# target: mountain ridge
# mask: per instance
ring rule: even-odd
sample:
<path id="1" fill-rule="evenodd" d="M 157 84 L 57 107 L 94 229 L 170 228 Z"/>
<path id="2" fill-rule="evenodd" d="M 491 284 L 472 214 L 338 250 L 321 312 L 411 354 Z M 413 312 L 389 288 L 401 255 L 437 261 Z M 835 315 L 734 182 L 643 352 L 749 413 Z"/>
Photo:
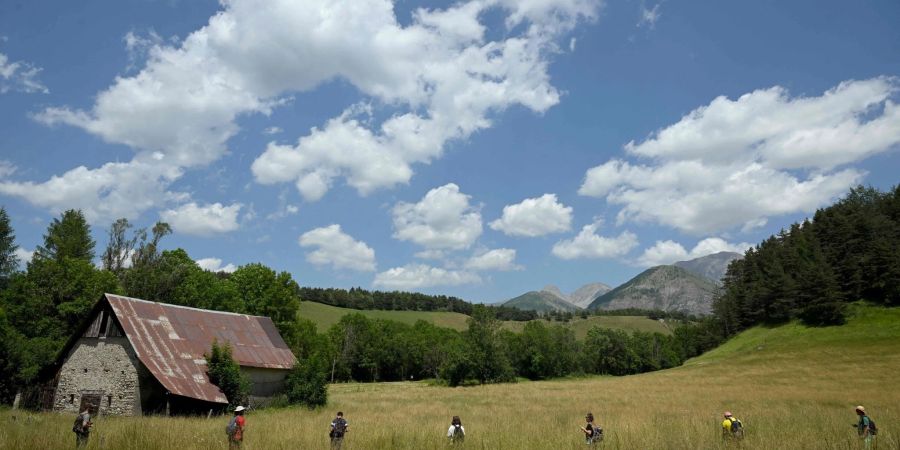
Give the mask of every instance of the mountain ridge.
<path id="1" fill-rule="evenodd" d="M 586 309 L 593 310 L 601 309 L 608 310 L 634 308 L 650 310 L 679 311 L 695 314 L 709 314 L 712 309 L 712 301 L 717 285 L 710 280 L 675 265 L 663 265 L 650 268 L 612 290 L 595 298 Z"/>
<path id="2" fill-rule="evenodd" d="M 675 262 L 673 265 L 687 270 L 693 273 L 709 279 L 720 285 L 730 263 L 734 260 L 743 258 L 743 254 L 732 252 L 724 251 L 689 260 Z"/>

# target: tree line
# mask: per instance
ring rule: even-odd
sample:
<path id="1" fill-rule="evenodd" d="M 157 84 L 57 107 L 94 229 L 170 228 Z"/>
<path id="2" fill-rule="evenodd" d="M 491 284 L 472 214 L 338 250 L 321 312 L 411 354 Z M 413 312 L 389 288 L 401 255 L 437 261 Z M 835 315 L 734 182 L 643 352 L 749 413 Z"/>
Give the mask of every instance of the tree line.
<path id="1" fill-rule="evenodd" d="M 339 322 L 319 334 L 311 321 L 300 319 L 301 327 L 306 330 L 296 351 L 299 357 L 317 361 L 318 365 L 326 370 L 329 381 L 392 381 L 430 379 L 453 386 L 514 381 L 518 377 L 536 380 L 577 375 L 596 374 L 622 375 L 639 373 L 678 366 L 686 359 L 697 355 L 696 332 L 690 324 L 681 325 L 672 336 L 659 333 L 632 332 L 596 327 L 590 330 L 584 340 L 578 340 L 570 327 L 541 321 L 528 321 L 520 334 L 504 329 L 491 308 L 475 304 L 465 331 L 439 327 L 427 321 L 419 321 L 412 325 L 381 319 L 371 319 L 359 313 L 344 315 Z"/>
<path id="2" fill-rule="evenodd" d="M 430 295 L 412 292 L 392 291 L 388 292 L 380 291 L 371 291 L 357 287 L 349 289 L 309 287 L 300 287 L 299 296 L 305 301 L 310 301 L 340 307 L 361 310 L 431 311 L 455 312 L 471 316 L 474 304 L 456 297 L 441 295 Z M 529 311 L 498 305 L 489 305 L 499 320 L 528 321 L 538 318 L 538 314 L 534 311 Z"/>

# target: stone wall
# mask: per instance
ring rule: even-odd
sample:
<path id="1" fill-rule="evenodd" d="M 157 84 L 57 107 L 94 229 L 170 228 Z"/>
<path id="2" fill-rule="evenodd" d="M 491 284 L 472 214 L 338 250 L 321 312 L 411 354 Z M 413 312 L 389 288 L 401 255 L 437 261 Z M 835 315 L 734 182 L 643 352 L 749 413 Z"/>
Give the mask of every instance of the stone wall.
<path id="1" fill-rule="evenodd" d="M 81 338 L 72 348 L 60 370 L 59 379 L 54 401 L 54 410 L 77 414 L 81 399 L 81 395 L 87 391 L 100 394 L 99 415 L 124 415 L 128 416 L 141 414 L 141 404 L 138 371 L 139 363 L 126 337 L 108 337 L 106 338 Z"/>

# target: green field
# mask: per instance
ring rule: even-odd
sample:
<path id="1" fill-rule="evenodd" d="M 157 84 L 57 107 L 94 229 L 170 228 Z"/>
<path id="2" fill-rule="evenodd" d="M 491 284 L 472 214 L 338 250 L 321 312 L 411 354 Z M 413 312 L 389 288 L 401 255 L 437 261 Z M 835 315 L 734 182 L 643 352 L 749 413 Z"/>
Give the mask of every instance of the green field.
<path id="1" fill-rule="evenodd" d="M 575 318 L 569 322 L 565 323 L 542 320 L 546 325 L 561 324 L 572 328 L 575 333 L 577 339 L 581 340 L 586 337 L 588 330 L 596 326 L 627 331 L 659 332 L 665 334 L 671 334 L 672 332 L 666 324 L 643 316 L 589 316 L 587 319 Z M 507 321 L 503 323 L 503 328 L 516 332 L 521 332 L 525 325 L 525 322 Z"/>
<path id="2" fill-rule="evenodd" d="M 430 322 L 438 326 L 456 329 L 461 331 L 466 329 L 468 316 L 460 313 L 448 312 L 402 311 L 368 310 L 359 310 L 344 308 L 314 302 L 302 301 L 299 311 L 300 317 L 311 320 L 316 323 L 318 332 L 323 332 L 336 323 L 345 315 L 353 313 L 359 313 L 371 319 L 381 319 L 397 321 L 411 325 L 420 320 Z"/>
<path id="3" fill-rule="evenodd" d="M 346 314 L 359 313 L 371 319 L 381 319 L 392 320 L 412 325 L 419 320 L 428 321 L 438 326 L 450 328 L 461 331 L 466 329 L 468 316 L 460 313 L 448 312 L 400 311 L 370 310 L 357 310 L 337 307 L 319 303 L 303 301 L 300 307 L 299 315 L 316 323 L 318 332 L 323 332 L 336 323 Z M 589 329 L 595 326 L 632 331 L 660 332 L 666 334 L 671 334 L 671 330 L 661 322 L 640 316 L 591 316 L 586 319 L 576 318 L 565 324 L 573 329 L 578 339 L 583 339 Z M 521 332 L 526 322 L 506 321 L 502 327 L 517 332 Z M 546 324 L 558 324 L 561 322 L 552 322 L 541 320 Z"/>
<path id="4" fill-rule="evenodd" d="M 863 403 L 879 425 L 878 450 L 900 449 L 900 392 L 895 388 L 900 362 L 900 309 L 855 306 L 847 326 L 816 329 L 794 324 L 772 328 L 761 327 L 748 330 L 717 349 L 674 369 L 626 377 L 600 377 L 459 388 L 436 387 L 423 382 L 331 385 L 328 409 L 313 411 L 297 408 L 250 412 L 244 449 L 328 449 L 327 426 L 334 411 L 344 410 L 352 427 L 343 448 L 385 450 L 446 449 L 443 437 L 452 415 L 460 415 L 468 433 L 464 449 L 584 449 L 578 430 L 585 411 L 592 411 L 607 433 L 602 448 L 617 449 L 861 449 L 851 424 L 855 423 L 854 406 Z M 227 418 L 99 418 L 89 449 L 225 449 L 223 429 Z M 0 411 L 0 448 L 32 450 L 72 447 L 71 416 Z M 718 427 L 724 410 L 732 410 L 746 425 L 746 436 L 740 445 L 724 446 Z"/>

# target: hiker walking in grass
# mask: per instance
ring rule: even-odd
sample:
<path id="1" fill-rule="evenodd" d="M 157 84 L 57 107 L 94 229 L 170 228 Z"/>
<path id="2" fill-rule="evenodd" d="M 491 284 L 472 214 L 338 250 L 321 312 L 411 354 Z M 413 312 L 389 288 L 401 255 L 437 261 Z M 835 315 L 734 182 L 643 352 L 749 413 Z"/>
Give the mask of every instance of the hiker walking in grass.
<path id="1" fill-rule="evenodd" d="M 343 417 L 343 413 L 339 411 L 333 421 L 331 422 L 329 435 L 331 442 L 331 448 L 334 450 L 340 450 L 345 435 L 349 430 L 349 424 Z"/>
<path id="2" fill-rule="evenodd" d="M 733 416 L 731 412 L 727 411 L 724 414 L 724 419 L 722 423 L 722 431 L 723 439 L 728 439 L 739 440 L 743 438 L 743 426 L 741 421 Z"/>
<path id="3" fill-rule="evenodd" d="M 244 415 L 245 408 L 242 406 L 237 406 L 234 411 L 234 415 L 230 421 L 226 428 L 226 433 L 228 437 L 229 445 L 229 449 L 236 449 L 241 447 L 243 439 L 246 422 Z"/>
<path id="4" fill-rule="evenodd" d="M 451 424 L 447 432 L 447 436 L 452 444 L 460 444 L 464 441 L 465 435 L 465 430 L 462 424 L 459 416 L 453 416 L 452 419 Z"/>
<path id="5" fill-rule="evenodd" d="M 855 411 L 858 416 L 858 423 L 854 425 L 857 429 L 858 434 L 863 443 L 864 448 L 867 449 L 877 448 L 876 437 L 877 433 L 877 429 L 874 422 L 867 414 L 864 407 L 860 405 L 856 407 Z"/>
<path id="6" fill-rule="evenodd" d="M 590 445 L 603 440 L 603 432 L 602 428 L 594 423 L 594 417 L 592 413 L 588 412 L 585 417 L 585 426 L 581 427 L 581 431 L 584 433 L 586 444 Z"/>
<path id="7" fill-rule="evenodd" d="M 77 416 L 73 424 L 72 430 L 76 435 L 76 448 L 81 448 L 87 446 L 90 430 L 93 425 L 89 409 L 87 408 Z"/>

